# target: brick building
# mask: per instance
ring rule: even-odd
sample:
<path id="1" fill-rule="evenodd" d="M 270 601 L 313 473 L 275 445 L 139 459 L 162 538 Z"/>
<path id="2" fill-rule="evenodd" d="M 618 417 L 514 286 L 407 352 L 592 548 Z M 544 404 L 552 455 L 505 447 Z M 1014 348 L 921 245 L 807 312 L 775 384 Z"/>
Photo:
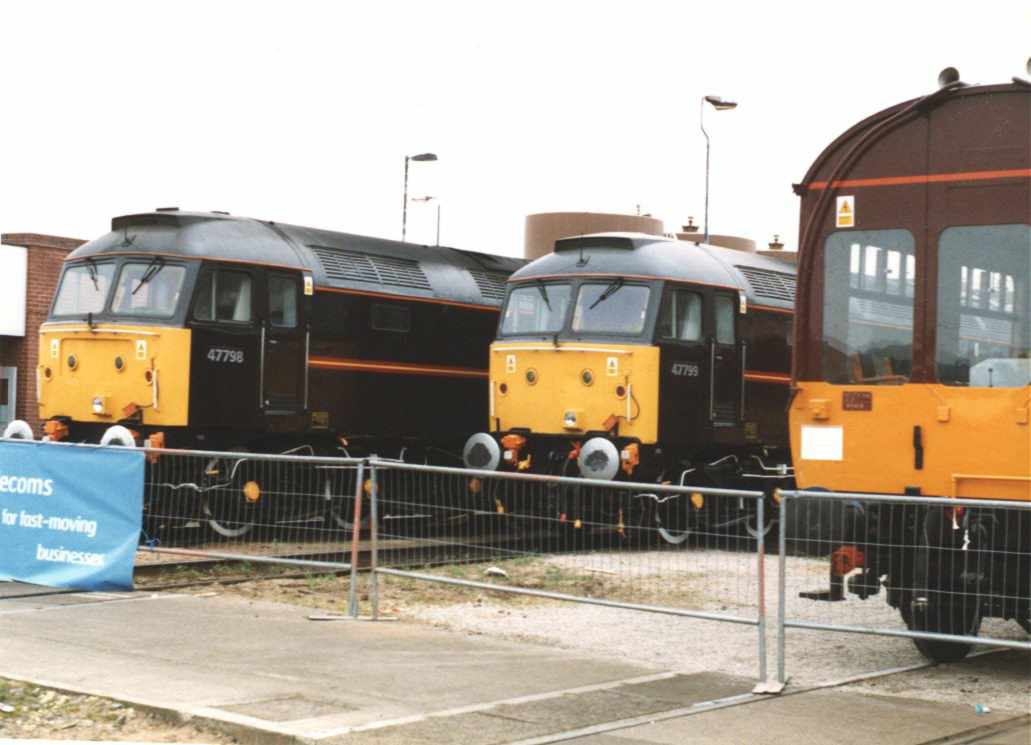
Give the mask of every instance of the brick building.
<path id="1" fill-rule="evenodd" d="M 37 416 L 36 371 L 38 360 L 38 330 L 48 313 L 63 261 L 69 252 L 85 242 L 75 239 L 28 233 L 14 233 L 0 235 L 0 431 L 13 419 L 23 419 L 32 426 L 36 436 L 40 436 L 40 423 Z"/>

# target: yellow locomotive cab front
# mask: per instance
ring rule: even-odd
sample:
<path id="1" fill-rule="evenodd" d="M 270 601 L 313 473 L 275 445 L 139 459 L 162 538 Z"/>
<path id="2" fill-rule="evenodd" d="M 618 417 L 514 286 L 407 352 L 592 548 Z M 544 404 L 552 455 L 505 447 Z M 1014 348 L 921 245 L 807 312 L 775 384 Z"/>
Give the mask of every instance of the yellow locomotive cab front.
<path id="1" fill-rule="evenodd" d="M 588 432 L 606 432 L 617 430 L 620 437 L 636 439 L 643 444 L 655 444 L 658 432 L 658 348 L 653 346 L 616 344 L 559 342 L 552 344 L 538 343 L 496 343 L 492 345 L 490 358 L 491 420 L 497 431 L 526 430 L 537 434 L 568 435 L 574 440 Z"/>
<path id="2" fill-rule="evenodd" d="M 188 413 L 188 388 L 190 357 L 190 329 L 112 324 L 93 325 L 87 324 L 47 323 L 41 327 L 39 365 L 37 372 L 39 392 L 39 415 L 44 421 L 59 417 L 82 423 L 107 424 L 137 417 L 140 424 L 162 426 L 186 426 Z"/>

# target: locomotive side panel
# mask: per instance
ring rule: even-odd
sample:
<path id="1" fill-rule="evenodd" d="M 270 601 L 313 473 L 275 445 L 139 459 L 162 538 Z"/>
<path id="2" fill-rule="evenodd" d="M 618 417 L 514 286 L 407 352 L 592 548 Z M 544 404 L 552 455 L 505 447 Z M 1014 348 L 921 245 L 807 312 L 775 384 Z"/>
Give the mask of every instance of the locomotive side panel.
<path id="1" fill-rule="evenodd" d="M 480 424 L 486 413 L 486 353 L 495 328 L 497 315 L 489 309 L 356 293 L 319 291 L 315 295 L 309 363 L 310 386 L 309 401 L 313 422 L 336 429 L 348 436 L 365 436 L 454 440 Z"/>

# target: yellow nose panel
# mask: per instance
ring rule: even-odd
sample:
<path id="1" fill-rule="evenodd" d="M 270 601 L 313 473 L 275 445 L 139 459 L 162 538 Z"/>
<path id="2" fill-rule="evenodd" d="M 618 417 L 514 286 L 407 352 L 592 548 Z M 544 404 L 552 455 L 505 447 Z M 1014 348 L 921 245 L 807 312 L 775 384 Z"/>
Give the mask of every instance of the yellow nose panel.
<path id="1" fill-rule="evenodd" d="M 124 417 L 133 405 L 141 411 L 144 424 L 172 426 L 187 425 L 191 337 L 189 329 L 105 324 L 95 324 L 91 330 L 86 324 L 44 324 L 40 331 L 39 384 L 39 414 L 42 419 L 65 415 L 78 422 L 112 423 Z M 104 405 L 94 408 L 94 400 L 99 399 Z"/>
<path id="2" fill-rule="evenodd" d="M 579 342 L 548 343 L 544 342 L 522 343 L 499 342 L 492 345 L 490 363 L 491 399 L 491 428 L 500 419 L 500 429 L 526 428 L 537 434 L 558 434 L 574 437 L 590 431 L 610 430 L 617 425 L 620 436 L 635 437 L 645 444 L 656 443 L 658 430 L 659 349 L 653 346 Z"/>

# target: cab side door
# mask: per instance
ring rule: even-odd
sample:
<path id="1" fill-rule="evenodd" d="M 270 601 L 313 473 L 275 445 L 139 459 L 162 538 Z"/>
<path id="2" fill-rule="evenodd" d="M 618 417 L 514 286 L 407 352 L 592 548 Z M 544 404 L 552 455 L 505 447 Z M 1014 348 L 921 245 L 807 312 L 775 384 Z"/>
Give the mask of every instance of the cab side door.
<path id="1" fill-rule="evenodd" d="M 261 421 L 261 403 L 259 399 L 259 383 L 261 348 L 260 326 L 255 302 L 261 278 L 255 269 L 208 264 L 201 267 L 188 322 L 191 329 L 190 406 L 189 421 L 192 427 L 241 428 L 259 426 Z"/>
<path id="2" fill-rule="evenodd" d="M 268 271 L 265 280 L 265 310 L 261 330 L 262 347 L 261 370 L 262 407 L 267 415 L 302 412 L 306 408 L 309 340 L 307 297 L 302 294 L 303 276 L 299 273 Z"/>
<path id="3" fill-rule="evenodd" d="M 705 438 L 705 431 L 709 424 L 708 392 L 709 386 L 708 347 L 706 336 L 705 294 L 698 289 L 687 286 L 667 284 L 663 295 L 656 327 L 656 342 L 660 350 L 660 440 L 664 442 L 690 443 Z"/>
<path id="4" fill-rule="evenodd" d="M 743 378 L 741 346 L 737 342 L 737 311 L 740 297 L 735 293 L 717 290 L 712 293 L 712 309 L 709 342 L 710 420 L 713 426 L 720 427 L 737 426 L 741 403 Z"/>

